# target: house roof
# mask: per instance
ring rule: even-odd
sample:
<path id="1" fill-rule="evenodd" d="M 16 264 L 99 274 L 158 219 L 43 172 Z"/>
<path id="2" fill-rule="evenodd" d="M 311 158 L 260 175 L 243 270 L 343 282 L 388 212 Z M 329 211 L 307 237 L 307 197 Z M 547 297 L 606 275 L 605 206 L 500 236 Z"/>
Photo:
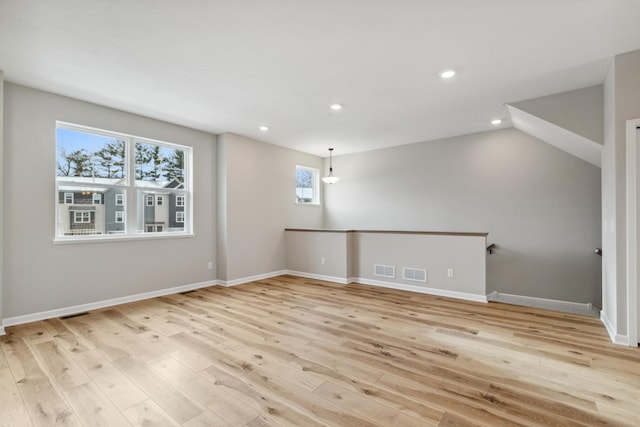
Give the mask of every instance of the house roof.
<path id="1" fill-rule="evenodd" d="M 493 129 L 489 122 L 495 118 L 509 119 L 504 104 L 602 83 L 612 56 L 640 48 L 640 0 L 537 0 L 533 1 L 489 0 L 306 1 L 286 0 L 256 2 L 196 0 L 187 2 L 68 0 L 55 1 L 0 1 L 0 67 L 9 81 L 214 133 L 231 132 L 327 157 L 327 147 L 334 147 L 336 155 Z M 448 82 L 439 78 L 439 72 L 452 66 L 458 74 Z M 338 113 L 328 107 L 336 102 L 344 106 Z M 266 133 L 258 129 L 261 124 L 270 127 Z M 511 126 L 508 119 L 496 127 Z"/>
<path id="2" fill-rule="evenodd" d="M 69 211 L 95 211 L 96 209 L 97 208 L 93 205 L 79 205 L 73 204 L 75 205 L 69 205 Z"/>

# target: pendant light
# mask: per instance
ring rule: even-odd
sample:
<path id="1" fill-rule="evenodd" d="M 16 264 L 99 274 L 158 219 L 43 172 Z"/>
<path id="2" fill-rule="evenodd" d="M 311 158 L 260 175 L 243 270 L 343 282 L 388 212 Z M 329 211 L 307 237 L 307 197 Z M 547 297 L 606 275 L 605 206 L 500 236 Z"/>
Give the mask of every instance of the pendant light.
<path id="1" fill-rule="evenodd" d="M 333 148 L 329 148 L 330 158 L 330 165 L 329 172 L 328 176 L 321 178 L 324 182 L 329 184 L 333 184 L 338 182 L 340 178 L 336 176 L 333 175 L 332 160 L 332 154 Z"/>

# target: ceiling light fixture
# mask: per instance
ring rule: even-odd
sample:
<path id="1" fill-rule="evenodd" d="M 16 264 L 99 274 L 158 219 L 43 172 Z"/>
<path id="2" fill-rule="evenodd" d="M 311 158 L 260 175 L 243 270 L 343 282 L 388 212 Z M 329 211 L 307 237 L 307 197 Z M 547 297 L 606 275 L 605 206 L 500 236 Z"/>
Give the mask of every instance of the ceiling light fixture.
<path id="1" fill-rule="evenodd" d="M 335 103 L 337 104 L 333 104 L 330 106 L 331 110 L 336 111 L 338 111 L 342 109 L 342 106 L 343 105 Z"/>
<path id="2" fill-rule="evenodd" d="M 338 182 L 340 178 L 336 176 L 333 175 L 332 160 L 332 154 L 333 148 L 329 148 L 330 158 L 330 165 L 329 172 L 328 176 L 321 178 L 324 182 L 329 184 L 333 184 Z"/>
<path id="3" fill-rule="evenodd" d="M 495 119 L 491 121 L 491 124 L 494 125 L 498 125 L 502 123 L 502 120 L 500 119 Z"/>
<path id="4" fill-rule="evenodd" d="M 260 126 L 259 129 L 260 131 L 265 132 L 269 130 L 269 127 L 264 125 Z"/>
<path id="5" fill-rule="evenodd" d="M 455 76 L 456 74 L 455 70 L 451 69 L 447 69 L 449 70 L 445 70 L 440 73 L 440 77 L 444 79 L 449 79 Z"/>

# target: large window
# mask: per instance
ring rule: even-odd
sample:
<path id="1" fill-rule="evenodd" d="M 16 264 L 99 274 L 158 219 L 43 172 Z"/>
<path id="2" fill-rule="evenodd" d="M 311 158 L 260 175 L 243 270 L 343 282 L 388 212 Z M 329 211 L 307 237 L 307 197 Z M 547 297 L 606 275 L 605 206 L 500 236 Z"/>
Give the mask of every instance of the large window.
<path id="1" fill-rule="evenodd" d="M 296 166 L 296 203 L 301 204 L 319 204 L 319 170 L 317 169 L 301 166 Z"/>
<path id="2" fill-rule="evenodd" d="M 190 186 L 192 149 L 188 147 L 58 122 L 56 134 L 56 239 L 84 239 L 107 235 L 143 236 L 149 233 L 191 233 L 190 209 L 192 197 Z M 177 222 L 179 216 L 183 221 Z"/>

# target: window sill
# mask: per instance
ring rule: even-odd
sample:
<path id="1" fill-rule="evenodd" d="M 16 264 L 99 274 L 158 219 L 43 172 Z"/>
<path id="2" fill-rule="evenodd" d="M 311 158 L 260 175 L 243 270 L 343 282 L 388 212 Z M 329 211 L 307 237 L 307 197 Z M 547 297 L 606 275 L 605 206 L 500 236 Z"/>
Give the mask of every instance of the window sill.
<path id="1" fill-rule="evenodd" d="M 196 237 L 194 233 L 153 233 L 155 235 L 150 235 L 151 233 L 141 233 L 138 235 L 115 235 L 107 236 L 103 235 L 79 238 L 71 238 L 57 237 L 52 240 L 54 245 L 96 243 L 131 241 L 162 240 L 165 239 L 190 238 Z"/>
<path id="2" fill-rule="evenodd" d="M 319 203 L 309 203 L 299 202 L 295 202 L 295 205 L 298 206 L 317 206 L 315 207 L 322 205 Z"/>

